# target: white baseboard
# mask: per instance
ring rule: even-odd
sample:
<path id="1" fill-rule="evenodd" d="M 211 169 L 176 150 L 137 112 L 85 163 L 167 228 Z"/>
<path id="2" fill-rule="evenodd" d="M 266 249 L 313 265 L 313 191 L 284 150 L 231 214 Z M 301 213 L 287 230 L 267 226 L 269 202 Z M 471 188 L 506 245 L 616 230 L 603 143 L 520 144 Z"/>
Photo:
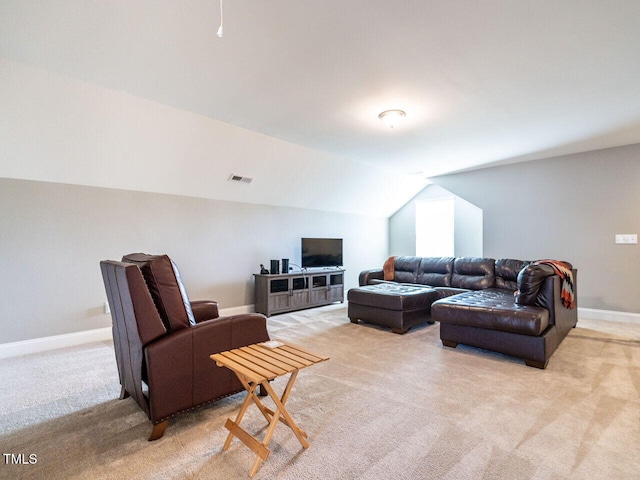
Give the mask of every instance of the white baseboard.
<path id="1" fill-rule="evenodd" d="M 106 328 L 95 329 L 67 334 L 39 338 L 9 343 L 0 344 L 0 359 L 8 358 L 17 356 L 73 346 L 100 341 L 110 340 L 112 336 L 111 326 Z"/>
<path id="2" fill-rule="evenodd" d="M 10 343 L 0 344 L 0 359 L 35 353 L 100 341 L 110 340 L 112 338 L 111 327 L 96 329 L 73 333 L 39 338 Z M 640 314 L 578 307 L 578 318 L 626 323 L 640 324 Z M 228 316 L 255 312 L 255 306 L 253 304 L 221 309 L 220 316 Z"/>
<path id="3" fill-rule="evenodd" d="M 636 313 L 603 310 L 578 307 L 578 318 L 605 321 L 611 321 L 623 323 L 640 324 L 640 314 Z"/>
<path id="4" fill-rule="evenodd" d="M 236 307 L 226 308 L 220 310 L 220 316 L 228 316 L 242 314 L 251 313 L 255 313 L 255 307 L 252 303 L 251 305 L 245 305 Z"/>
<path id="5" fill-rule="evenodd" d="M 45 337 L 9 343 L 0 344 L 0 359 L 8 358 L 23 355 L 79 345 L 93 342 L 109 340 L 112 339 L 112 331 L 110 326 L 105 328 L 95 329 L 67 334 Z M 254 313 L 255 309 L 254 305 L 245 305 L 243 306 L 233 307 L 220 310 L 220 316 L 227 316 L 248 313 Z"/>

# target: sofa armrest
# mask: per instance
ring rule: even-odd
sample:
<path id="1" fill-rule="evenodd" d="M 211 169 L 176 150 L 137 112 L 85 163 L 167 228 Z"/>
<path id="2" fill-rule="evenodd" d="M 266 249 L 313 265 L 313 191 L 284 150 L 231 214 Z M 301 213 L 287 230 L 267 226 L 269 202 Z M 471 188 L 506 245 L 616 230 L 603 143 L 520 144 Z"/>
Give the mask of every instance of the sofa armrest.
<path id="1" fill-rule="evenodd" d="M 361 272 L 359 276 L 359 286 L 362 286 L 374 283 L 372 280 L 384 280 L 384 274 L 382 269 L 372 269 L 370 270 L 366 270 Z"/>
<path id="2" fill-rule="evenodd" d="M 218 302 L 213 301 L 209 300 L 201 300 L 199 301 L 194 301 L 190 302 L 192 310 L 196 324 L 200 323 L 207 320 L 214 319 L 219 317 L 219 313 Z"/>
<path id="3" fill-rule="evenodd" d="M 557 275 L 552 275 L 543 279 L 536 296 L 533 305 L 547 309 L 550 313 L 550 324 L 554 323 L 552 319 L 553 314 L 558 306 L 563 306 L 560 299 L 561 279 Z"/>
<path id="4" fill-rule="evenodd" d="M 523 268 L 519 273 L 517 279 L 517 284 L 518 290 L 516 296 L 516 304 L 525 305 L 533 306 L 537 304 L 537 297 L 543 285 L 548 278 L 554 276 L 554 270 L 548 265 L 538 265 L 532 264 Z"/>
<path id="5" fill-rule="evenodd" d="M 557 326 L 566 332 L 577 324 L 577 270 L 573 268 L 574 293 L 575 307 L 572 309 L 566 308 L 563 304 L 561 296 L 562 284 L 562 280 L 558 275 L 553 275 L 545 278 L 539 290 L 536 298 L 535 305 L 545 308 L 549 311 L 549 324 Z"/>

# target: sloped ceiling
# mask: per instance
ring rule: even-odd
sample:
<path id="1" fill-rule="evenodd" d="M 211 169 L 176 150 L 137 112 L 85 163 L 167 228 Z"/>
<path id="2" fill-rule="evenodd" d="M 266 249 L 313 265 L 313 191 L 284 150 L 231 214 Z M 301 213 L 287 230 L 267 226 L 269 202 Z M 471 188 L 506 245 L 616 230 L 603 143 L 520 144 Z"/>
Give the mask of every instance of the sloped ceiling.
<path id="1" fill-rule="evenodd" d="M 272 160 L 277 168 L 269 169 L 262 155 L 242 159 L 242 171 L 236 173 L 232 157 L 216 159 L 227 164 L 220 172 L 260 175 L 265 185 L 290 185 L 304 181 L 302 188 L 321 198 L 313 176 L 287 175 L 293 165 L 305 168 L 325 162 L 340 171 L 342 200 L 324 208 L 339 211 L 390 215 L 425 185 L 427 177 L 497 163 L 508 163 L 640 142 L 640 64 L 637 60 L 637 47 L 640 43 L 640 2 L 587 0 L 581 2 L 484 0 L 434 1 L 330 0 L 321 1 L 233 0 L 224 1 L 224 38 L 214 35 L 221 21 L 219 0 L 56 1 L 4 0 L 0 4 L 0 54 L 8 65 L 20 65 L 189 113 L 277 140 Z M 377 118 L 379 111 L 399 107 L 407 112 L 406 123 L 390 131 Z M 406 188 L 395 188 L 383 202 L 365 202 L 367 193 L 379 192 L 391 183 Z M 299 194 L 279 201 L 299 207 Z M 272 203 L 273 199 L 255 194 L 257 202 Z M 295 164 L 301 153 L 307 163 Z M 325 178 L 322 189 L 333 183 Z"/>

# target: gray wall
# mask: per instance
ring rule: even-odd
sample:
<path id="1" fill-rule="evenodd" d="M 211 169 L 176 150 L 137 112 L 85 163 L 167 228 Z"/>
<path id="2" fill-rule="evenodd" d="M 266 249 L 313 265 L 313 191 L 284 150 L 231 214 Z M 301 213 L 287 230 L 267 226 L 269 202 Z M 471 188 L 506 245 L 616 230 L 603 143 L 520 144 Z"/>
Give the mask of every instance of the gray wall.
<path id="1" fill-rule="evenodd" d="M 447 197 L 454 197 L 455 204 L 454 225 L 455 231 L 454 248 L 455 256 L 482 256 L 483 249 L 482 244 L 483 240 L 482 229 L 482 211 L 464 199 L 457 197 L 450 192 L 437 185 L 429 185 L 404 206 L 391 216 L 389 221 L 390 255 L 407 255 L 412 256 L 416 254 L 416 225 L 415 221 L 416 213 L 415 201 Z"/>
<path id="2" fill-rule="evenodd" d="M 456 196 L 455 201 L 454 237 L 455 255 L 460 257 L 464 256 L 479 257 L 483 256 L 483 213 L 481 209 L 469 202 L 461 198 Z"/>
<path id="3" fill-rule="evenodd" d="M 635 313 L 640 312 L 640 245 L 614 245 L 614 235 L 618 233 L 640 233 L 640 144 L 490 168 L 432 178 L 432 181 L 481 208 L 484 216 L 484 255 L 493 258 L 508 257 L 524 259 L 555 258 L 571 261 L 578 270 L 578 298 L 580 307 Z"/>
<path id="4" fill-rule="evenodd" d="M 293 208 L 264 206 L 180 196 L 32 181 L 0 178 L 0 245 L 3 263 L 0 273 L 0 343 L 4 343 L 75 332 L 110 326 L 110 316 L 102 313 L 106 297 L 98 263 L 103 259 L 120 259 L 123 254 L 132 252 L 167 253 L 175 260 L 180 269 L 191 299 L 216 299 L 222 309 L 253 304 L 253 274 L 258 272 L 260 263 L 267 265 L 271 258 L 290 258 L 293 263 L 300 263 L 300 237 L 339 237 L 344 239 L 345 288 L 357 285 L 357 277 L 361 270 L 381 265 L 388 255 L 388 219 Z"/>

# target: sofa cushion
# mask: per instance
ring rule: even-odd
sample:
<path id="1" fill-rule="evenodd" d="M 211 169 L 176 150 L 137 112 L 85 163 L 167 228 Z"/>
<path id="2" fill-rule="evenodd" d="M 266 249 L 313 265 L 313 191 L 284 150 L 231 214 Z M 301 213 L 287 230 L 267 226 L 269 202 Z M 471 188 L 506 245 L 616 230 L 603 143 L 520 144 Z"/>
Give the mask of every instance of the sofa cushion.
<path id="1" fill-rule="evenodd" d="M 520 305 L 516 304 L 513 293 L 503 289 L 484 289 L 486 290 L 470 291 L 442 299 L 433 303 L 431 313 L 434 320 L 444 323 L 469 326 L 535 336 L 541 335 L 549 326 L 549 313 L 547 309 L 541 307 Z"/>
<path id="2" fill-rule="evenodd" d="M 451 280 L 453 271 L 454 257 L 429 257 L 427 258 L 422 258 L 418 269 L 416 283 L 426 285 L 437 287 L 446 287 L 451 286 Z"/>
<path id="3" fill-rule="evenodd" d="M 419 266 L 422 259 L 421 257 L 405 256 L 399 256 L 394 258 L 394 278 L 393 280 L 399 283 L 416 283 L 417 275 Z"/>
<path id="4" fill-rule="evenodd" d="M 523 268 L 531 263 L 530 261 L 519 260 L 515 259 L 499 259 L 495 261 L 495 288 L 502 288 L 514 291 L 518 289 L 517 282 L 518 274 Z"/>
<path id="5" fill-rule="evenodd" d="M 451 285 L 451 287 L 475 290 L 490 288 L 495 287 L 495 281 L 494 268 L 495 260 L 490 258 L 460 257 L 455 259 L 454 264 Z"/>
<path id="6" fill-rule="evenodd" d="M 438 295 L 438 298 L 444 298 L 462 293 L 468 292 L 469 290 L 468 289 L 464 289 L 451 287 L 434 287 Z"/>
<path id="7" fill-rule="evenodd" d="M 160 316 L 168 332 L 195 325 L 195 320 L 186 291 L 178 270 L 176 266 L 167 255 L 152 255 L 141 253 L 135 253 L 123 256 L 122 262 L 136 263 L 140 268 Z"/>

